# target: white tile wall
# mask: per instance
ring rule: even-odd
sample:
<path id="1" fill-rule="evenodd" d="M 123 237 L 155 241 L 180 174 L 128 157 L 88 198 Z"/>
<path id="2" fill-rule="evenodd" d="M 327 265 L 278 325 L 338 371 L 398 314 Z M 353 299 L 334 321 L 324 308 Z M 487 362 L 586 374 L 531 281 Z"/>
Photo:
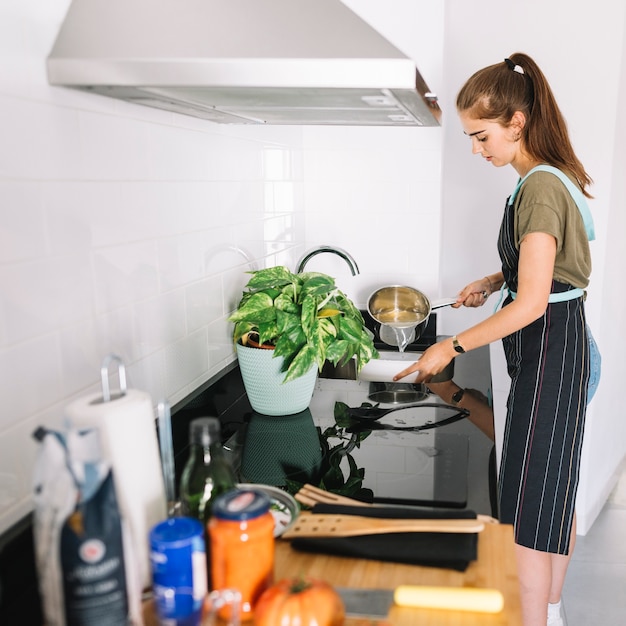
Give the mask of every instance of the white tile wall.
<path id="1" fill-rule="evenodd" d="M 440 129 L 391 129 L 272 127 L 227 127 L 47 85 L 44 62 L 70 0 L 3 0 L 0 13 L 0 533 L 31 509 L 30 478 L 37 447 L 29 436 L 38 425 L 59 426 L 67 403 L 98 388 L 101 359 L 112 351 L 124 358 L 130 386 L 150 392 L 155 403 L 164 397 L 175 403 L 234 360 L 227 315 L 237 303 L 248 269 L 280 263 L 293 267 L 306 247 L 333 243 L 349 250 L 361 266 L 361 276 L 351 278 L 347 266 L 331 255 L 316 256 L 308 268 L 335 274 L 341 287 L 358 300 L 382 282 L 409 282 L 436 295 L 439 270 Z"/>
<path id="2" fill-rule="evenodd" d="M 42 13 L 38 2 L 11 2 L 0 7 L 0 64 L 0 110 L 0 344 L 0 532 L 30 509 L 30 474 L 36 448 L 29 435 L 38 424 L 60 424 L 65 404 L 97 387 L 101 360 L 109 352 L 119 353 L 126 363 L 130 385 L 150 392 L 155 402 L 164 397 L 175 403 L 234 359 L 226 319 L 245 283 L 244 271 L 253 265 L 273 264 L 276 253 L 292 265 L 304 239 L 300 129 L 231 129 L 47 86 L 44 61 L 68 2 Z"/>
<path id="3" fill-rule="evenodd" d="M 306 236 L 307 244 L 325 243 L 346 248 L 357 260 L 361 273 L 357 278 L 351 278 L 347 266 L 336 257 L 329 255 L 314 257 L 310 267 L 334 275 L 342 288 L 360 304 L 364 306 L 370 293 L 377 287 L 386 284 L 410 284 L 438 298 L 440 256 L 440 204 L 441 128 L 435 128 L 310 128 L 304 130 L 306 150 L 304 156 L 305 180 Z"/>

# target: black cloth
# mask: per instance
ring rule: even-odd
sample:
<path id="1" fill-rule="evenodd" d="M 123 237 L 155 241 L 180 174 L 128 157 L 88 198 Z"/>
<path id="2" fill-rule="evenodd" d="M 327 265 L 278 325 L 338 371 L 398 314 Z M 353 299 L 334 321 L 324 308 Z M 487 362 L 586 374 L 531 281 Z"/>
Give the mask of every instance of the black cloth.
<path id="1" fill-rule="evenodd" d="M 333 555 L 409 564 L 465 571 L 470 563 L 477 558 L 478 533 L 451 533 L 409 532 L 343 537 L 317 538 L 307 537 L 296 538 L 292 542 L 292 546 L 295 550 Z M 355 515 L 379 518 L 414 519 L 476 519 L 476 513 L 472 511 L 427 511 L 396 507 L 367 507 L 319 504 L 312 509 L 313 513 L 325 513 L 347 515 Z"/>

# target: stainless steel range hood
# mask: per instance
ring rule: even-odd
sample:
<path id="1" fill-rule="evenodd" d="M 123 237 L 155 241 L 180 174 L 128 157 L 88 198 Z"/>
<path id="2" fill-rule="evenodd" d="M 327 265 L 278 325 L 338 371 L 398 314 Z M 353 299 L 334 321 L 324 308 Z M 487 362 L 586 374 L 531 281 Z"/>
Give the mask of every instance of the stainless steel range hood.
<path id="1" fill-rule="evenodd" d="M 222 123 L 429 126 L 439 125 L 440 109 L 412 60 L 405 56 L 339 0 L 73 0 L 47 62 L 49 84 L 71 87 Z"/>

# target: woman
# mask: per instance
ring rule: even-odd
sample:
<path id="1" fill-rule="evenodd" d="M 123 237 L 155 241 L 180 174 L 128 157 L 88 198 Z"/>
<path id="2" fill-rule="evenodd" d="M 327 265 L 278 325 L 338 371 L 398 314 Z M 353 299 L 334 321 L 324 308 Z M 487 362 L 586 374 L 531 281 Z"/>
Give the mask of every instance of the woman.
<path id="1" fill-rule="evenodd" d="M 415 364 L 396 375 L 396 381 L 417 370 L 416 382 L 428 381 L 460 353 L 502 339 L 511 381 L 498 487 L 500 520 L 514 525 L 524 626 L 561 625 L 560 596 L 575 539 L 575 502 L 589 378 L 589 360 L 583 290 L 588 284 L 591 267 L 589 244 L 581 214 L 564 183 L 550 171 L 535 171 L 525 181 L 506 205 L 497 246 L 503 269 L 465 286 L 454 306 L 482 306 L 489 295 L 506 284 L 508 294 L 501 309 L 480 323 L 429 348 Z M 588 198 L 587 187 L 592 181 L 573 151 L 566 124 L 543 73 L 529 56 L 517 52 L 506 60 L 476 72 L 463 87 L 457 96 L 457 109 L 464 132 L 471 139 L 472 151 L 497 167 L 511 165 L 522 179 L 539 164 L 556 167 Z"/>

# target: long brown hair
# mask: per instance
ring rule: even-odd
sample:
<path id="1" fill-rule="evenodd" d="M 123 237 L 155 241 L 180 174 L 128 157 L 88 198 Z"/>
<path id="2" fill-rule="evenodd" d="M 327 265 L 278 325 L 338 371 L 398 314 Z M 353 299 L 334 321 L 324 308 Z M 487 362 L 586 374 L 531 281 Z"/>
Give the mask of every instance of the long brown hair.
<path id="1" fill-rule="evenodd" d="M 521 137 L 525 151 L 535 160 L 569 171 L 576 178 L 586 197 L 592 197 L 585 189 L 593 182 L 574 152 L 569 136 L 566 123 L 547 80 L 543 73 L 531 57 L 523 53 L 514 53 L 506 60 L 480 70 L 471 76 L 459 92 L 456 103 L 458 112 L 465 112 L 477 119 L 493 120 L 505 127 L 509 125 L 515 111 L 521 111 L 525 116 L 526 120 Z"/>

